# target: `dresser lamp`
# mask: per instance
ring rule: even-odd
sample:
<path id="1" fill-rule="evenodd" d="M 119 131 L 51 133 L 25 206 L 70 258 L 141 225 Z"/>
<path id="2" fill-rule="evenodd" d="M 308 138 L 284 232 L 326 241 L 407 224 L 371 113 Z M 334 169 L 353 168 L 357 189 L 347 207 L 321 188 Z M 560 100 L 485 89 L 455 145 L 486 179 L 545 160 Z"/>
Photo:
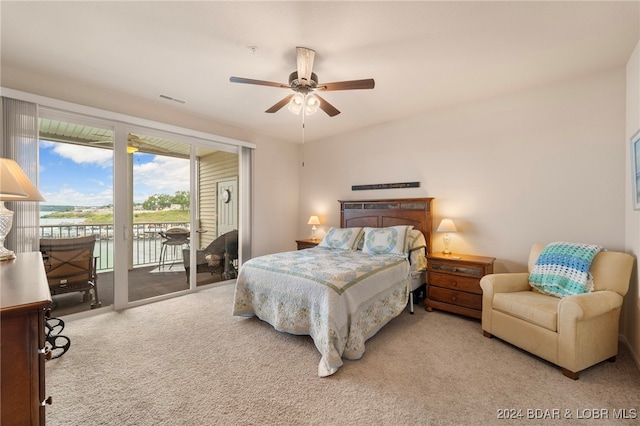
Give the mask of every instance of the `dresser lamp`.
<path id="1" fill-rule="evenodd" d="M 312 225 L 312 230 L 311 239 L 314 240 L 316 239 L 316 225 L 319 225 L 320 223 L 318 216 L 314 216 L 310 216 L 310 217 L 307 224 Z"/>
<path id="2" fill-rule="evenodd" d="M 454 222 L 448 218 L 444 218 L 440 223 L 436 231 L 437 232 L 441 232 L 445 233 L 443 237 L 444 250 L 443 251 L 444 254 L 451 254 L 450 245 L 450 237 L 449 233 L 453 233 L 457 232 Z"/>
<path id="3" fill-rule="evenodd" d="M 0 158 L 0 261 L 10 260 L 15 258 L 14 252 L 4 247 L 5 240 L 12 226 L 14 213 L 6 208 L 4 204 L 5 201 L 44 201 L 44 199 L 20 167 L 15 161 L 5 158 Z"/>

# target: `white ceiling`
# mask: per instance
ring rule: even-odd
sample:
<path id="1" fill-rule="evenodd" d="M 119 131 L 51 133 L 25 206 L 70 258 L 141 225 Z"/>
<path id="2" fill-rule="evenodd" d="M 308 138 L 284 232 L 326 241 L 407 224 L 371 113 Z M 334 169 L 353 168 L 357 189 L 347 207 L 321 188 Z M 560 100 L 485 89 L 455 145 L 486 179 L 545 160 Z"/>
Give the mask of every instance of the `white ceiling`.
<path id="1" fill-rule="evenodd" d="M 185 1 L 165 2 L 134 1 L 124 2 L 1 2 L 2 68 L 49 74 L 56 78 L 71 79 L 86 89 L 95 86 L 117 93 L 124 93 L 287 141 L 302 141 L 301 118 L 284 109 L 270 115 L 263 112 L 289 93 L 288 89 L 230 83 L 230 75 L 286 83 L 289 74 L 296 69 L 295 46 L 303 46 L 316 50 L 314 69 L 320 82 L 375 78 L 376 89 L 322 93 L 323 97 L 343 113 L 331 119 L 321 111 L 306 119 L 305 140 L 309 141 L 424 112 L 543 85 L 625 65 L 640 37 L 640 10 L 638 1 L 498 2 L 436 2 L 432 1 L 348 2 L 251 2 Z M 160 94 L 183 100 L 185 104 L 159 98 Z M 11 82 L 3 74 L 2 86 L 10 87 Z"/>

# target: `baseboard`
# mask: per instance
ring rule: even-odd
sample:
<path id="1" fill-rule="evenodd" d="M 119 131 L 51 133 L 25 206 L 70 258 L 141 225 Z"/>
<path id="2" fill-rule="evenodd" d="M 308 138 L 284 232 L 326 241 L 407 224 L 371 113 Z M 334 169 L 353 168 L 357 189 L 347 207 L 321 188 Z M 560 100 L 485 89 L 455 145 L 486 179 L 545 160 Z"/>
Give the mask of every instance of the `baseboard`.
<path id="1" fill-rule="evenodd" d="M 640 357 L 634 352 L 633 348 L 630 344 L 627 339 L 623 334 L 619 334 L 619 341 L 626 345 L 626 346 L 630 352 L 633 360 L 635 364 L 639 371 L 640 371 Z"/>

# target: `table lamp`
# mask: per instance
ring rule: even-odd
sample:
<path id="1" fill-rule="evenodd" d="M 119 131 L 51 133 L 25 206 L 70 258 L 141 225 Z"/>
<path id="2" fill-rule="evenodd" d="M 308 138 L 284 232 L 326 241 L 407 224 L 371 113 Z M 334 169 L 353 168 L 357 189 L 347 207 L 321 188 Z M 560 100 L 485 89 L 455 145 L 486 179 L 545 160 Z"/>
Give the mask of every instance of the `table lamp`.
<path id="1" fill-rule="evenodd" d="M 16 258 L 14 252 L 4 247 L 4 242 L 12 226 L 14 213 L 6 208 L 4 204 L 5 201 L 44 201 L 44 199 L 20 167 L 15 161 L 5 158 L 0 158 L 0 261 L 8 260 Z"/>
<path id="2" fill-rule="evenodd" d="M 311 239 L 314 240 L 316 239 L 316 225 L 320 224 L 320 222 L 318 216 L 314 216 L 310 216 L 310 217 L 307 224 L 312 225 L 312 230 Z"/>
<path id="3" fill-rule="evenodd" d="M 436 231 L 437 232 L 443 232 L 445 233 L 443 237 L 444 248 L 443 253 L 446 254 L 451 254 L 450 245 L 450 237 L 449 233 L 457 232 L 454 222 L 448 218 L 444 218 L 440 223 Z"/>

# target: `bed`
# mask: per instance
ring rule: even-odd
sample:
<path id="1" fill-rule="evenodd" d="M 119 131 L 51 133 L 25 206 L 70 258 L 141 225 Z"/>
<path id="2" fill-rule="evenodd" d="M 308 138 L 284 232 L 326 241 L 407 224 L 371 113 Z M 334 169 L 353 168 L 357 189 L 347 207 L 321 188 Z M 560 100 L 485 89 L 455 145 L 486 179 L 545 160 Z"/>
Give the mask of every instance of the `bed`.
<path id="1" fill-rule="evenodd" d="M 365 350 L 365 342 L 406 308 L 411 292 L 425 283 L 424 257 L 431 248 L 432 215 L 431 208 L 432 198 L 411 198 L 404 199 L 340 201 L 340 228 L 330 228 L 320 244 L 316 248 L 266 255 L 251 259 L 243 264 L 239 272 L 234 296 L 233 315 L 258 318 L 269 323 L 278 331 L 301 335 L 310 335 L 321 356 L 317 375 L 324 377 L 334 374 L 343 365 L 342 358 L 355 360 L 361 358 Z"/>

